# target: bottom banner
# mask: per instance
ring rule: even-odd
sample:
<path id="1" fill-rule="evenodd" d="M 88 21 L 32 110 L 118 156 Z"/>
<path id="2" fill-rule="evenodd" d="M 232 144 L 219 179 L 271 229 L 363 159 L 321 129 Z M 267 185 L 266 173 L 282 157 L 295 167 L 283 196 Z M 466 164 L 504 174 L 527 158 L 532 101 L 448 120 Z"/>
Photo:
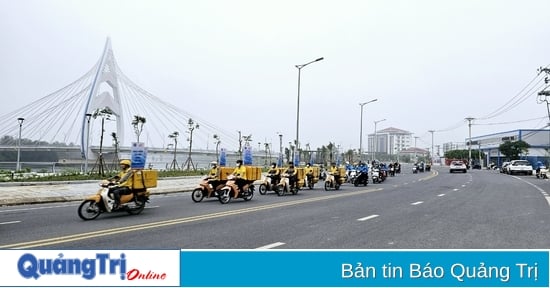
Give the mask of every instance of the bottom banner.
<path id="1" fill-rule="evenodd" d="M 502 251 L 498 250 L 403 250 L 381 251 L 348 250 L 181 250 L 180 277 L 182 287 L 408 287 L 549 287 L 549 251 L 525 250 Z"/>

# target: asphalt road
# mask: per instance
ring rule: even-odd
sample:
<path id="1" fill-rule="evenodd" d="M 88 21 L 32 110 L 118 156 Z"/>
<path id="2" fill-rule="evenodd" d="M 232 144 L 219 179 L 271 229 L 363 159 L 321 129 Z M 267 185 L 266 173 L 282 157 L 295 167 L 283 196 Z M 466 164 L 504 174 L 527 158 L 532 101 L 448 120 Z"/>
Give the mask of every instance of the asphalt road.
<path id="1" fill-rule="evenodd" d="M 100 215 L 96 220 L 82 221 L 77 214 L 78 202 L 0 207 L 0 248 L 81 249 L 251 249 L 261 248 L 282 249 L 422 249 L 530 248 L 550 249 L 550 206 L 549 202 L 550 181 L 537 179 L 533 176 L 513 176 L 501 174 L 496 171 L 474 170 L 467 173 L 451 173 L 444 167 L 436 167 L 433 172 L 413 174 L 407 168 L 397 177 L 390 177 L 383 183 L 361 187 L 345 184 L 338 190 L 325 191 L 319 182 L 314 190 L 302 190 L 296 195 L 278 196 L 272 193 L 265 195 L 256 194 L 249 203 L 237 198 L 228 204 L 222 205 L 215 199 L 206 199 L 200 203 L 193 203 L 189 193 L 154 195 L 148 207 L 142 214 L 134 216 L 123 213 Z"/>

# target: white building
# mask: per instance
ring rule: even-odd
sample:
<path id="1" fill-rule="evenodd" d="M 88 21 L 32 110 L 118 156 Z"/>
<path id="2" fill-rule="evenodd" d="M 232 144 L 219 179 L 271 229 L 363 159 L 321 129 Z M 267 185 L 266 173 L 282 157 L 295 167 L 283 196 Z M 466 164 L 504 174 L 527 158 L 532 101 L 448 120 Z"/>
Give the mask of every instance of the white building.
<path id="1" fill-rule="evenodd" d="M 413 133 L 393 127 L 389 127 L 376 132 L 376 136 L 374 133 L 368 135 L 368 151 L 370 152 L 383 153 L 391 155 L 395 155 L 402 151 L 410 148 L 413 141 Z"/>

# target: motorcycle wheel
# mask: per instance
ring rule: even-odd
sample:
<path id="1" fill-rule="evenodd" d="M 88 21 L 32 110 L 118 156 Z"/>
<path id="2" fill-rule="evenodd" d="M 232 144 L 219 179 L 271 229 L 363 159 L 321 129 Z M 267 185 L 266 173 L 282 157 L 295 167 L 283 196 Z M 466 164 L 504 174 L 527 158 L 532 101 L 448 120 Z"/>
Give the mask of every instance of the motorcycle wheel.
<path id="1" fill-rule="evenodd" d="M 277 195 L 279 196 L 283 196 L 285 193 L 285 188 L 283 187 L 279 187 L 276 191 Z"/>
<path id="2" fill-rule="evenodd" d="M 127 213 L 131 215 L 137 215 L 141 213 L 144 209 L 145 208 L 145 204 L 147 200 L 142 198 L 139 198 L 133 202 L 130 202 L 130 206 L 131 205 L 135 204 L 135 206 L 131 206 L 127 208 Z"/>
<path id="3" fill-rule="evenodd" d="M 291 189 L 292 194 L 294 195 L 298 194 L 298 192 L 299 188 L 295 187 Z"/>
<path id="4" fill-rule="evenodd" d="M 78 214 L 81 219 L 86 220 L 92 220 L 96 218 L 101 214 L 101 210 L 100 208 L 94 200 L 84 200 L 86 201 L 82 202 L 78 209 Z"/>
<path id="5" fill-rule="evenodd" d="M 359 185 L 359 181 L 356 179 L 353 183 L 355 187 L 358 187 Z"/>
<path id="6" fill-rule="evenodd" d="M 230 202 L 231 200 L 231 190 L 227 189 L 222 189 L 219 193 L 219 200 L 221 204 L 226 204 Z"/>
<path id="7" fill-rule="evenodd" d="M 326 181 L 325 180 L 325 184 L 324 187 L 327 192 L 329 190 L 331 185 L 330 182 Z"/>
<path id="8" fill-rule="evenodd" d="M 339 190 L 340 186 L 340 184 L 336 183 L 335 186 L 335 190 Z"/>
<path id="9" fill-rule="evenodd" d="M 248 192 L 246 196 L 243 196 L 244 201 L 248 201 L 252 200 L 254 193 L 254 188 L 250 187 L 249 186 Z"/>
<path id="10" fill-rule="evenodd" d="M 266 195 L 267 191 L 267 186 L 264 184 L 260 184 L 259 189 L 259 193 L 262 195 Z"/>
<path id="11" fill-rule="evenodd" d="M 196 203 L 201 202 L 204 198 L 205 196 L 202 189 L 200 188 L 198 188 L 194 190 L 191 195 L 192 200 Z"/>

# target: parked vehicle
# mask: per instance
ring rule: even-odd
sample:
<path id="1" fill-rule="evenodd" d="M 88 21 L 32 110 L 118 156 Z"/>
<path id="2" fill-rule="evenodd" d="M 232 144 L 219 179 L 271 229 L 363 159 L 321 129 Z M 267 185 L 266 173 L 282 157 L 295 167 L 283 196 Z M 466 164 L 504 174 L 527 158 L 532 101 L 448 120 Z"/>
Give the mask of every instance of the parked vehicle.
<path id="1" fill-rule="evenodd" d="M 539 178 L 544 179 L 548 179 L 550 174 L 548 169 L 545 165 L 541 166 L 536 170 L 536 177 Z"/>
<path id="2" fill-rule="evenodd" d="M 503 162 L 499 170 L 501 172 L 499 173 L 504 173 L 508 174 L 508 167 L 510 163 L 511 162 Z"/>
<path id="3" fill-rule="evenodd" d="M 508 169 L 508 174 L 512 175 L 517 174 L 532 175 L 533 173 L 533 168 L 529 161 L 525 160 L 514 160 L 510 162 Z"/>

